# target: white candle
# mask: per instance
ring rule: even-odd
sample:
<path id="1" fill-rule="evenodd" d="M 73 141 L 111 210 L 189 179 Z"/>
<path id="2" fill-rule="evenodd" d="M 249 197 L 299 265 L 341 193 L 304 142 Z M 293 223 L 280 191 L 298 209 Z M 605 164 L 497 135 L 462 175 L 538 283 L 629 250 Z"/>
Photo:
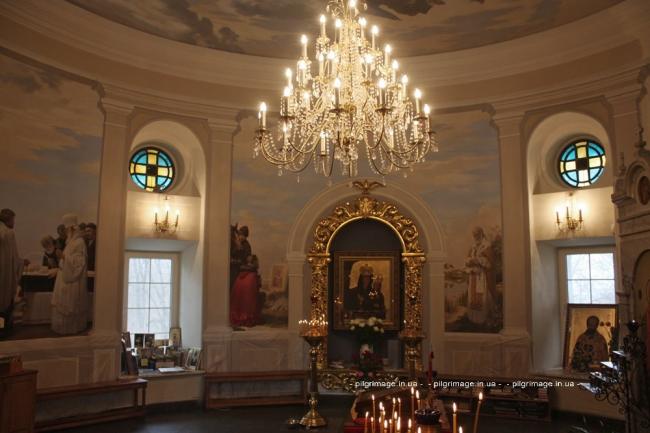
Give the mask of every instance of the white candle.
<path id="1" fill-rule="evenodd" d="M 260 125 L 262 128 L 266 128 L 266 118 L 267 106 L 265 102 L 262 102 L 260 105 Z"/>
<path id="2" fill-rule="evenodd" d="M 405 74 L 401 76 L 402 92 L 402 98 L 405 99 L 406 99 L 407 95 L 407 88 L 408 82 L 409 80 L 407 75 Z"/>
<path id="3" fill-rule="evenodd" d="M 326 36 L 326 23 L 327 19 L 325 15 L 321 15 L 319 20 L 320 22 L 320 33 L 321 37 L 325 38 Z"/>
<path id="4" fill-rule="evenodd" d="M 308 37 L 304 34 L 302 34 L 300 39 L 302 46 L 302 56 L 305 60 L 307 57 L 307 49 Z"/>
<path id="5" fill-rule="evenodd" d="M 340 92 L 341 82 L 339 78 L 337 77 L 334 82 L 334 102 L 335 108 L 339 109 L 340 103 Z"/>
<path id="6" fill-rule="evenodd" d="M 360 28 L 360 35 L 362 42 L 365 38 L 365 28 L 367 25 L 367 21 L 365 17 L 361 17 L 358 22 L 359 22 Z"/>
<path id="7" fill-rule="evenodd" d="M 327 151 L 326 144 L 326 133 L 323 131 L 321 131 L 320 136 L 320 152 L 321 156 L 325 156 Z M 374 416 L 374 397 L 373 399 L 373 418 Z"/>
<path id="8" fill-rule="evenodd" d="M 392 52 L 392 48 L 391 45 L 387 44 L 384 49 L 385 57 L 384 63 L 387 67 L 390 63 L 390 57 Z"/>
<path id="9" fill-rule="evenodd" d="M 396 81 L 396 74 L 399 67 L 399 62 L 398 64 L 397 60 L 393 60 L 391 64 L 391 79 L 394 84 Z"/>
<path id="10" fill-rule="evenodd" d="M 457 430 L 457 406 L 455 402 L 453 402 L 452 407 L 453 413 L 452 417 L 453 419 L 452 428 L 452 432 L 455 433 Z"/>
<path id="11" fill-rule="evenodd" d="M 386 103 L 386 81 L 382 78 L 381 77 L 378 83 L 378 106 L 380 107 L 384 107 Z"/>
<path id="12" fill-rule="evenodd" d="M 289 68 L 288 67 L 285 71 L 285 76 L 287 79 L 287 86 L 291 88 L 292 87 L 293 87 L 292 79 L 293 75 L 292 70 Z"/>
<path id="13" fill-rule="evenodd" d="M 376 37 L 379 33 L 379 28 L 375 25 L 374 24 L 371 28 L 371 43 L 372 49 L 375 49 L 376 45 Z"/>
<path id="14" fill-rule="evenodd" d="M 422 94 L 420 90 L 421 89 L 415 89 L 414 95 L 415 99 L 415 109 L 416 115 L 420 116 L 420 110 L 421 112 L 420 105 L 420 101 Z"/>
<path id="15" fill-rule="evenodd" d="M 425 124 L 427 131 L 424 132 L 428 132 L 430 121 L 430 114 L 431 110 L 429 105 L 428 104 L 424 104 L 423 110 L 426 118 L 426 122 Z"/>

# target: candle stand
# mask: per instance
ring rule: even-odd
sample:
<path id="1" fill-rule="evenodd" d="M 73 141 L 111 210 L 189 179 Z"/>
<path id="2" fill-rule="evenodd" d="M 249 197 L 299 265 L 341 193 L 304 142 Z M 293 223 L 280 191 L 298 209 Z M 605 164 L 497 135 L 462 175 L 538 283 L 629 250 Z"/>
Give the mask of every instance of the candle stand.
<path id="1" fill-rule="evenodd" d="M 323 344 L 327 335 L 327 322 L 322 319 L 308 321 L 301 321 L 301 337 L 308 343 L 310 347 L 309 353 L 310 357 L 310 392 L 309 403 L 310 409 L 301 419 L 300 424 L 306 428 L 314 428 L 326 426 L 328 422 L 317 412 L 318 398 L 318 374 L 317 367 L 319 347 Z"/>

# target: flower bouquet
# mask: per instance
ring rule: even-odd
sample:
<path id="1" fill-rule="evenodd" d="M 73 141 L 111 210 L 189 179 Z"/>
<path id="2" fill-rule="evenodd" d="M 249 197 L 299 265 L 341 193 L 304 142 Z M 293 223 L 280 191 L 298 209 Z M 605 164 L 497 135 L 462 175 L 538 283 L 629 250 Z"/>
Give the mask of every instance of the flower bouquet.
<path id="1" fill-rule="evenodd" d="M 384 333 L 383 320 L 375 317 L 370 317 L 366 319 L 362 318 L 352 319 L 349 323 L 349 328 L 356 336 L 361 345 L 365 345 L 372 346 Z"/>

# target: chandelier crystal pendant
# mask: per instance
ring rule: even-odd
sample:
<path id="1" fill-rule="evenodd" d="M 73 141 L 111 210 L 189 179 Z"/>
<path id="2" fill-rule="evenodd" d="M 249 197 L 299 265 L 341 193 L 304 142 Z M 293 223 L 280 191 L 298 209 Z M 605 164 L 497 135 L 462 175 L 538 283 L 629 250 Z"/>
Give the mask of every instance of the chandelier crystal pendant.
<path id="1" fill-rule="evenodd" d="M 254 150 L 254 156 L 262 154 L 267 161 L 277 166 L 279 176 L 285 171 L 300 173 L 312 163 L 316 172 L 329 177 L 332 173 L 335 159 L 340 163 L 342 175 L 357 176 L 359 155 L 364 152 L 372 172 L 382 175 L 408 168 L 424 160 L 428 152 L 437 150 L 435 132 L 431 130 L 430 107 L 422 102 L 422 92 L 416 88 L 409 94 L 409 76 L 399 73 L 399 62 L 392 57 L 392 47 L 388 44 L 380 48 L 378 41 L 378 26 L 369 27 L 366 18 L 359 16 L 359 8 L 367 9 L 367 4 L 353 0 L 331 0 L 326 7 L 330 18 L 320 15 L 320 35 L 316 40 L 314 53 L 309 52 L 307 35 L 300 37 L 302 52 L 295 69 L 287 68 L 285 74 L 287 80 L 281 100 L 278 132 L 275 136 L 267 126 L 267 105 L 263 101 L 260 105 Z"/>

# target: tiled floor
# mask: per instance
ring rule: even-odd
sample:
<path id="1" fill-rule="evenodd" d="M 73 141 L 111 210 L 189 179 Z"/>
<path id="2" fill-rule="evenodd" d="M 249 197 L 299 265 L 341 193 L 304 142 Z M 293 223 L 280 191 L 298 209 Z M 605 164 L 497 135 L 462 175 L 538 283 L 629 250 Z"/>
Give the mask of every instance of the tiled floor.
<path id="1" fill-rule="evenodd" d="M 293 417 L 299 418 L 306 412 L 306 408 L 301 406 L 291 406 L 240 408 L 225 410 L 203 411 L 197 407 L 167 407 L 151 409 L 145 420 L 133 420 L 109 423 L 71 430 L 75 433 L 206 433 L 283 433 L 292 431 L 285 426 L 286 419 Z M 624 429 L 620 423 L 607 422 L 603 429 L 597 419 L 589 418 L 585 427 L 582 417 L 566 414 L 555 414 L 553 422 L 538 422 L 509 420 L 486 418 L 480 420 L 478 433 L 585 433 L 580 430 L 571 430 L 572 425 L 587 428 L 588 433 L 622 433 Z M 322 433 L 343 433 L 343 422 L 349 418 L 349 410 L 352 400 L 347 397 L 325 397 L 319 410 L 329 423 L 328 427 L 316 430 Z M 459 424 L 468 426 L 467 431 L 471 428 L 473 419 L 460 417 Z"/>

